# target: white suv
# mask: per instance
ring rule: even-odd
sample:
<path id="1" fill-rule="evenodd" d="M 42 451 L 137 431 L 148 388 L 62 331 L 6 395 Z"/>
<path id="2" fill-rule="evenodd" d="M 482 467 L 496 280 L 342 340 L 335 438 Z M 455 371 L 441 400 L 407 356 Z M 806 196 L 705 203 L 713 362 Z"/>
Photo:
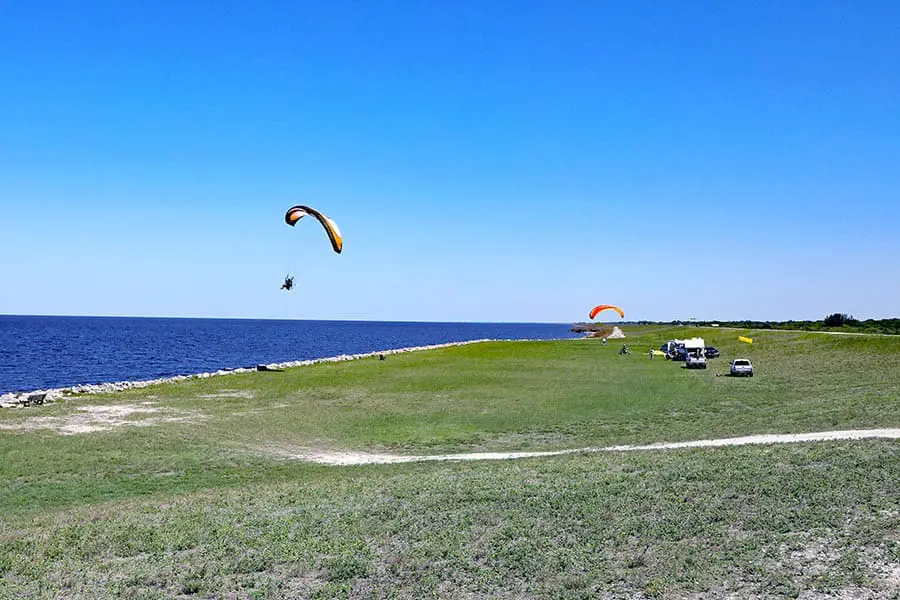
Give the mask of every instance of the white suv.
<path id="1" fill-rule="evenodd" d="M 748 359 L 733 359 L 730 364 L 730 375 L 735 376 L 748 376 L 753 377 L 753 367 L 751 361 Z"/>

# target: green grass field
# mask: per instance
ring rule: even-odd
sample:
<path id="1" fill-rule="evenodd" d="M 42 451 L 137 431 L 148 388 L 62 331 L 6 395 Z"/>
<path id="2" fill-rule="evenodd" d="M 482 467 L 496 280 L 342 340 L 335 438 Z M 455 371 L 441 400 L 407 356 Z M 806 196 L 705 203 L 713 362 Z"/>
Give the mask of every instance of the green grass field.
<path id="1" fill-rule="evenodd" d="M 100 396 L 83 396 L 46 407 L 0 411 L 0 598 L 336 597 L 401 598 L 795 597 L 900 597 L 900 441 L 876 440 L 631 453 L 583 454 L 511 461 L 326 467 L 288 458 L 312 450 L 346 450 L 403 454 L 558 449 L 844 429 L 900 427 L 900 337 L 840 336 L 796 332 L 752 331 L 753 346 L 737 343 L 738 331 L 645 328 L 626 329 L 632 356 L 617 356 L 618 344 L 591 339 L 538 342 L 495 342 L 273 372 L 228 375 Z M 706 371 L 690 371 L 646 353 L 668 338 L 699 334 L 723 352 Z M 751 357 L 758 376 L 744 379 L 725 377 L 729 358 Z"/>

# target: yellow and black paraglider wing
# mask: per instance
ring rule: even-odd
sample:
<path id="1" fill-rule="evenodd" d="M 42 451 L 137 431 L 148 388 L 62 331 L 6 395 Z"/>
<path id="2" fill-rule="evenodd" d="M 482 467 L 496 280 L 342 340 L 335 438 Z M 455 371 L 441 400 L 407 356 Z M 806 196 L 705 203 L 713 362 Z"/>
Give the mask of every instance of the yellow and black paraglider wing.
<path id="1" fill-rule="evenodd" d="M 341 253 L 343 244 L 341 233 L 336 223 L 332 220 L 320 212 L 310 207 L 302 205 L 299 205 L 289 208 L 285 215 L 285 220 L 286 224 L 293 226 L 303 217 L 307 215 L 311 215 L 317 219 L 326 231 L 333 248 L 336 253 Z"/>
<path id="2" fill-rule="evenodd" d="M 594 319 L 599 312 L 606 310 L 613 310 L 619 314 L 621 318 L 624 318 L 624 313 L 622 309 L 617 306 L 604 304 L 596 306 L 590 311 L 589 316 L 590 319 Z"/>

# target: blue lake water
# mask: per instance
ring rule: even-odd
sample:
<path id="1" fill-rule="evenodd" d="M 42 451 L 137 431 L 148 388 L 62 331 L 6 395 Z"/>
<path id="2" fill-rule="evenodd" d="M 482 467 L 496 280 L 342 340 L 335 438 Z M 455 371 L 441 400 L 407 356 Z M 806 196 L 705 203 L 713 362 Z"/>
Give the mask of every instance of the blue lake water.
<path id="1" fill-rule="evenodd" d="M 102 317 L 0 316 L 0 393 L 64 387 L 81 384 L 150 379 L 271 363 L 486 338 L 505 339 L 553 339 L 577 336 L 565 324 L 374 322 L 348 321 L 274 320 Z"/>

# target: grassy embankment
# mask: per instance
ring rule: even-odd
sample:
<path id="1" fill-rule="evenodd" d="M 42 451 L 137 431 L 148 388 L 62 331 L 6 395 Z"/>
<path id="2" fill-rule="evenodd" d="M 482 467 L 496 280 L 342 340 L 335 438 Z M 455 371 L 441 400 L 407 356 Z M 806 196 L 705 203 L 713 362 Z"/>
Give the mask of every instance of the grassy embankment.
<path id="1" fill-rule="evenodd" d="M 675 597 L 692 592 L 791 595 L 803 588 L 890 597 L 900 588 L 899 443 L 874 441 L 563 457 L 507 462 L 393 465 L 338 468 L 312 465 L 284 458 L 311 448 L 420 453 L 570 448 L 771 433 L 900 426 L 900 339 L 754 331 L 754 346 L 739 345 L 734 331 L 697 331 L 724 353 L 705 371 L 687 371 L 668 361 L 647 359 L 646 349 L 687 330 L 628 329 L 633 356 L 616 356 L 617 343 L 603 347 L 598 340 L 483 344 L 355 362 L 199 380 L 0 413 L 0 570 L 0 597 L 170 597 L 174 594 L 245 597 L 402 597 L 519 596 L 598 597 L 604 593 Z M 145 407 L 158 412 L 132 413 L 125 419 L 146 424 L 66 436 L 49 429 L 83 420 L 88 406 Z M 719 377 L 736 354 L 751 356 L 759 374 L 753 380 Z"/>

